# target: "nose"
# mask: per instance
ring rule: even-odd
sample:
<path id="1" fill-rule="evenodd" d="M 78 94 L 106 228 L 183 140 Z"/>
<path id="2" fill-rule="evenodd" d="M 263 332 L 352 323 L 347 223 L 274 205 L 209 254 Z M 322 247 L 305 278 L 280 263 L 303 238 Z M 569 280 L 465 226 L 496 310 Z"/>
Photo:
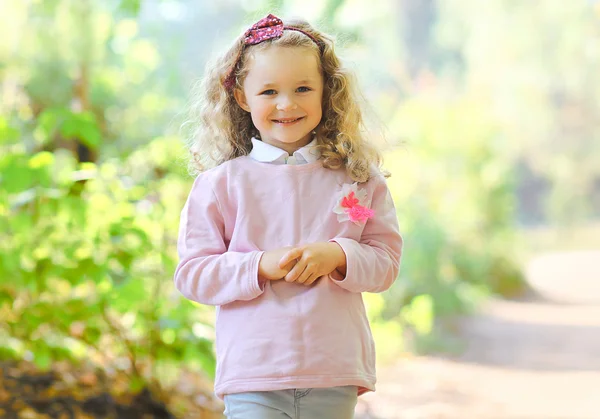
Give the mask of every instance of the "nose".
<path id="1" fill-rule="evenodd" d="M 277 105 L 277 109 L 281 111 L 287 111 L 295 109 L 297 106 L 292 98 L 291 98 L 287 95 L 281 95 L 278 99 Z"/>

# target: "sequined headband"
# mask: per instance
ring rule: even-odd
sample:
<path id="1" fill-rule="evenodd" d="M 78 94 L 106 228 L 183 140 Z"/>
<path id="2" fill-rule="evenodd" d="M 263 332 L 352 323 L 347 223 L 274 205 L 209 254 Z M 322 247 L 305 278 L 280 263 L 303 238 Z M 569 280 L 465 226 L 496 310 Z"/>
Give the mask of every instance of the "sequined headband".
<path id="1" fill-rule="evenodd" d="M 319 48 L 322 53 L 322 47 L 315 37 L 308 33 L 298 28 L 288 26 L 284 26 L 282 20 L 271 14 L 269 14 L 256 23 L 244 33 L 243 40 L 244 45 L 240 50 L 234 64 L 223 82 L 224 87 L 228 90 L 231 90 L 235 84 L 235 71 L 245 46 L 258 44 L 267 40 L 280 38 L 283 34 L 283 30 L 291 30 L 300 32 L 309 37 Z"/>

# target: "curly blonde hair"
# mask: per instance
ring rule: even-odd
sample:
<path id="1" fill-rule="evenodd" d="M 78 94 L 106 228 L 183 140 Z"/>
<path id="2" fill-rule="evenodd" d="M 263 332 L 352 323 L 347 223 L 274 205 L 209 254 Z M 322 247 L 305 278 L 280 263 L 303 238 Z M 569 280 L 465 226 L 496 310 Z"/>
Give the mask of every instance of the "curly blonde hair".
<path id="1" fill-rule="evenodd" d="M 272 46 L 308 48 L 317 54 L 323 79 L 322 118 L 316 129 L 316 149 L 320 153 L 323 166 L 332 169 L 345 168 L 348 174 L 355 182 L 367 182 L 372 175 L 374 167 L 381 171 L 382 156 L 376 147 L 366 141 L 363 118 L 353 75 L 343 67 L 334 50 L 333 38 L 315 29 L 304 20 L 285 20 L 285 26 L 297 28 L 312 35 L 321 47 L 303 33 L 292 30 L 284 30 L 281 38 L 268 40 L 256 45 L 245 46 L 241 35 L 225 54 L 207 64 L 205 75 L 193 88 L 189 117 L 183 125 L 189 125 L 190 131 L 187 142 L 191 154 L 190 169 L 196 174 L 229 160 L 249 154 L 252 148 L 251 137 L 258 135 L 250 115 L 239 106 L 234 97 L 233 89 L 242 89 L 244 79 L 249 70 L 249 55 Z M 222 83 L 233 68 L 235 72 L 235 87 L 227 90 Z"/>

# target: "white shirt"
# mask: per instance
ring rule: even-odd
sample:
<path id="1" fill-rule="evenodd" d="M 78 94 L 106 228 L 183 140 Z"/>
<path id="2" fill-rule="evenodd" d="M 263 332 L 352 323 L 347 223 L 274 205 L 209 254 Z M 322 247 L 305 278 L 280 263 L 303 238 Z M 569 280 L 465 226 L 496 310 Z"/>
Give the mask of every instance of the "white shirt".
<path id="1" fill-rule="evenodd" d="M 286 151 L 257 139 L 255 138 L 251 138 L 253 148 L 249 154 L 249 157 L 257 161 L 276 164 L 282 164 L 297 165 L 316 162 L 319 158 L 319 156 L 313 148 L 316 143 L 316 139 L 314 139 L 308 144 L 295 151 L 291 157 Z"/>

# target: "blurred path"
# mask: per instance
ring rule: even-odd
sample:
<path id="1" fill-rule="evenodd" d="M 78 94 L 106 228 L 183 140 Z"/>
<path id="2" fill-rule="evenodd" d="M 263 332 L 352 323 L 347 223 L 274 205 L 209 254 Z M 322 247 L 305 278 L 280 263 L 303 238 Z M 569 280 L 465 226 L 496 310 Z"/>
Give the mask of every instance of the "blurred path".
<path id="1" fill-rule="evenodd" d="M 454 358 L 417 357 L 404 359 L 389 367 L 380 367 L 378 391 L 362 397 L 357 410 L 359 419 L 600 419 L 600 252 L 571 252 L 550 254 L 534 259 L 527 267 L 528 281 L 538 294 L 521 301 L 490 300 L 479 315 L 462 320 L 459 329 L 466 346 L 464 353 Z"/>

